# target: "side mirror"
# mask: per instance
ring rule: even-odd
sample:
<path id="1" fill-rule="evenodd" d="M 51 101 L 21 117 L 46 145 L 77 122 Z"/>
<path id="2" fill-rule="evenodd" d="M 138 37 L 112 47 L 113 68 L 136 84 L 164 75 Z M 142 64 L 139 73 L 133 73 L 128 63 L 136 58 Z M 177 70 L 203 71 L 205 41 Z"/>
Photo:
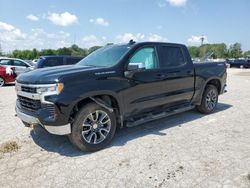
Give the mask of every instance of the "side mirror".
<path id="1" fill-rule="evenodd" d="M 138 62 L 140 63 L 129 63 L 128 66 L 128 70 L 124 72 L 125 77 L 130 78 L 132 78 L 134 74 L 135 73 L 141 70 L 145 69 L 144 63 Z"/>
<path id="2" fill-rule="evenodd" d="M 145 69 L 145 67 L 144 63 L 140 62 L 136 63 L 132 63 L 132 62 L 128 64 L 128 71 L 138 70 L 141 69 Z"/>

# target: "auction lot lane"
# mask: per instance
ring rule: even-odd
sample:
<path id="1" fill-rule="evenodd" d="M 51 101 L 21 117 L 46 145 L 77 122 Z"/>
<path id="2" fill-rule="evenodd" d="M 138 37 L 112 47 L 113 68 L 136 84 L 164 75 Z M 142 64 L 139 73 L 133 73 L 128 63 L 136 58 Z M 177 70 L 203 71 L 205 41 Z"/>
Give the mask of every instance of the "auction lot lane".
<path id="1" fill-rule="evenodd" d="M 214 187 L 250 187 L 250 70 L 242 69 L 228 69 L 228 92 L 220 97 L 216 112 L 210 115 L 204 116 L 194 110 L 132 128 L 126 128 L 118 131 L 110 147 L 95 153 L 83 153 L 72 147 L 66 136 L 59 136 L 51 135 L 41 128 L 31 129 L 23 126 L 22 122 L 15 116 L 15 95 L 14 86 L 0 87 L 0 144 L 9 141 L 16 141 L 20 147 L 16 152 L 0 154 L 0 187 L 7 187 Z"/>

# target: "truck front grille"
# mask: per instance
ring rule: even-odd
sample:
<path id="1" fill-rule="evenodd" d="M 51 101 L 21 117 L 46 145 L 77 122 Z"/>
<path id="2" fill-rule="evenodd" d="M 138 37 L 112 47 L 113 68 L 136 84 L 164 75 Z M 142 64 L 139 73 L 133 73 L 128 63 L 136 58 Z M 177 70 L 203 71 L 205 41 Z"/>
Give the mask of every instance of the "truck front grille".
<path id="1" fill-rule="evenodd" d="M 41 104 L 40 100 L 35 100 L 27 98 L 22 96 L 18 96 L 18 100 L 22 108 L 24 108 L 24 109 L 32 112 L 36 111 L 41 108 Z"/>
<path id="2" fill-rule="evenodd" d="M 32 93 L 36 93 L 37 91 L 35 87 L 21 86 L 21 90 L 24 92 Z"/>

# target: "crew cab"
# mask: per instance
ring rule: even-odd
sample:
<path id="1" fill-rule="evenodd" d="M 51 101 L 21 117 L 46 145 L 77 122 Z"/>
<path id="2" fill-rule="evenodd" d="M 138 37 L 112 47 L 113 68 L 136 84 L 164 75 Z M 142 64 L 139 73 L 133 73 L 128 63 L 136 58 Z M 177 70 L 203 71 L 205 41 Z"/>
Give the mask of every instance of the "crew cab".
<path id="1" fill-rule="evenodd" d="M 131 41 L 127 44 L 109 45 L 99 49 L 89 55 L 75 65 L 46 68 L 26 73 L 19 76 L 16 81 L 16 90 L 17 94 L 16 111 L 17 115 L 26 125 L 33 124 L 39 124 L 50 133 L 60 135 L 68 135 L 70 142 L 81 150 L 94 151 L 102 149 L 110 143 L 115 133 L 116 129 L 125 126 L 130 127 L 195 108 L 199 111 L 206 114 L 212 113 L 216 107 L 219 95 L 225 92 L 227 74 L 225 63 L 193 63 L 186 47 L 182 44 L 151 42 L 145 42 L 137 43 Z"/>

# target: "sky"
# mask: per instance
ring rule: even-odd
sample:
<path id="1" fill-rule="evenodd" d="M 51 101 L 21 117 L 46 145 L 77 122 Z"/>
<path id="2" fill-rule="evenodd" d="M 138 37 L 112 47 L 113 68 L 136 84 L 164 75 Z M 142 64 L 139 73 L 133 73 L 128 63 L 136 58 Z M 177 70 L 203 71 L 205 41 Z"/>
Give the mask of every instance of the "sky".
<path id="1" fill-rule="evenodd" d="M 103 1 L 99 0 L 0 0 L 0 43 L 2 51 L 7 53 L 17 49 L 31 49 L 35 48 L 39 49 L 68 47 L 75 44 L 83 48 L 88 48 L 95 45 L 104 45 L 108 43 L 126 43 L 131 39 L 138 41 L 162 41 L 178 43 L 182 43 L 191 46 L 197 46 L 201 44 L 200 39 L 202 35 L 205 38 L 204 43 L 225 43 L 229 45 L 239 41 L 242 45 L 243 51 L 250 50 L 250 0 L 107 0 Z"/>

